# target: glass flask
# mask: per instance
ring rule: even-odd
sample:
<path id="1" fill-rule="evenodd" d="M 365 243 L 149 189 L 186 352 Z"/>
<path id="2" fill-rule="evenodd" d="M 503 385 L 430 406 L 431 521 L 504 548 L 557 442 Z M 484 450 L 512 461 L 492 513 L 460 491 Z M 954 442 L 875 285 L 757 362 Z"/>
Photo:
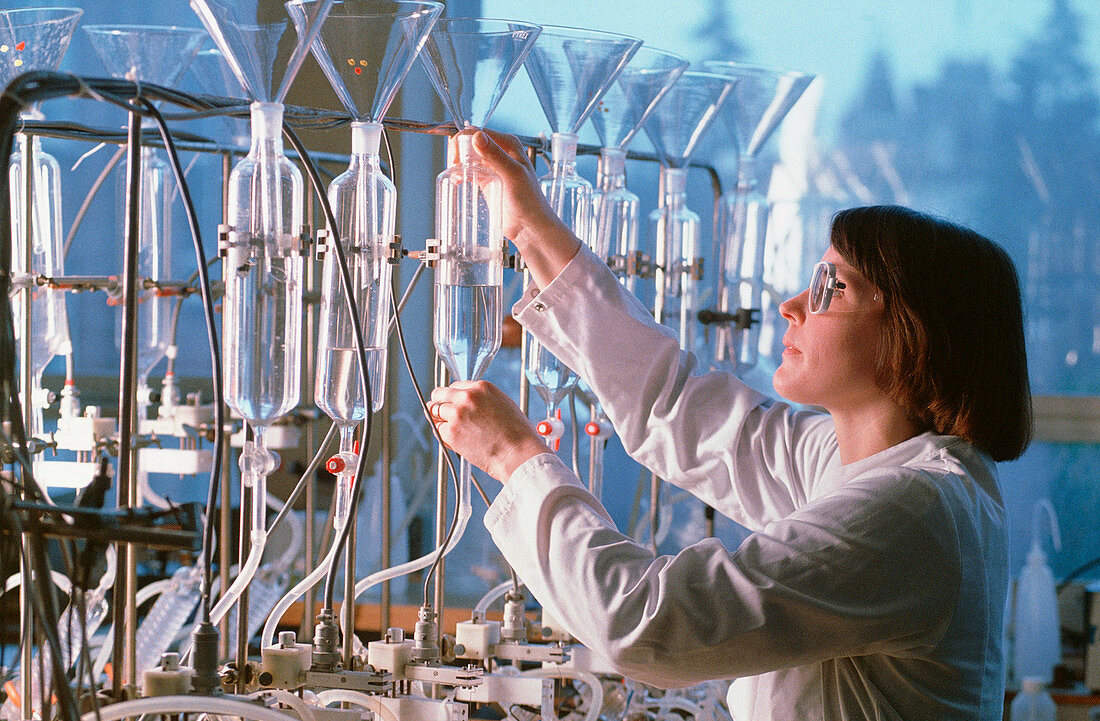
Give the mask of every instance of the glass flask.
<path id="1" fill-rule="evenodd" d="M 695 316 L 698 306 L 698 282 L 701 276 L 701 263 L 698 258 L 699 216 L 686 206 L 687 169 L 662 166 L 660 171 L 661 199 L 660 206 L 650 214 L 650 231 L 655 240 L 655 256 L 657 260 L 656 282 L 658 289 L 655 304 L 655 315 L 658 321 L 670 326 L 677 331 L 682 349 L 693 349 L 695 342 Z"/>
<path id="2" fill-rule="evenodd" d="M 498 176 L 472 154 L 472 134 L 455 135 L 459 162 L 443 171 L 436 179 L 436 233 L 439 243 L 439 260 L 435 273 L 433 338 L 435 347 L 453 380 L 478 380 L 500 348 L 502 331 L 503 267 L 505 244 L 502 228 L 502 185 Z M 462 459 L 463 499 L 469 498 L 469 463 Z"/>
<path id="3" fill-rule="evenodd" d="M 722 195 L 717 204 L 716 237 L 712 259 L 717 284 L 714 302 L 717 313 L 715 317 L 724 321 L 704 325 L 708 345 L 713 348 L 713 363 L 717 367 L 743 373 L 755 366 L 759 356 L 760 312 L 763 301 L 765 241 L 770 208 L 767 198 L 757 187 L 755 172 L 755 157 L 741 156 L 738 162 L 738 178 L 735 191 Z"/>
<path id="4" fill-rule="evenodd" d="M 709 358 L 711 365 L 739 373 L 746 372 L 756 365 L 759 356 L 766 234 L 770 211 L 768 200 L 757 184 L 757 159 L 762 148 L 788 114 L 813 79 L 813 75 L 772 69 L 725 61 L 704 61 L 706 69 L 735 81 L 731 101 L 721 109 L 729 140 L 738 157 L 737 181 L 733 189 L 722 196 L 717 203 L 716 234 L 712 257 L 714 271 L 708 282 L 711 292 L 706 309 L 715 311 L 700 317 L 707 335 L 705 347 L 697 349 L 701 358 Z"/>
<path id="5" fill-rule="evenodd" d="M 302 262 L 299 233 L 302 220 L 302 181 L 298 169 L 284 156 L 281 132 L 282 104 L 257 102 L 251 105 L 252 139 L 249 154 L 234 167 L 229 180 L 229 236 L 225 264 L 225 294 L 223 321 L 226 402 L 253 427 L 266 426 L 292 409 L 299 401 L 302 298 Z"/>
<path id="6" fill-rule="evenodd" d="M 540 179 L 540 186 L 554 211 L 578 238 L 587 244 L 592 244 L 592 185 L 576 173 L 576 157 L 577 135 L 572 133 L 553 133 L 551 144 L 551 168 L 549 173 Z M 563 431 L 558 406 L 578 380 L 576 374 L 529 333 L 526 376 L 546 405 L 547 415 L 536 427 L 552 447 L 556 449 Z"/>
<path id="7" fill-rule="evenodd" d="M 154 282 L 171 280 L 172 201 L 176 193 L 175 179 L 167 162 L 159 156 L 154 148 L 142 147 L 141 152 L 141 171 L 139 207 L 139 238 L 137 275 L 140 283 L 147 279 Z M 146 391 L 139 402 L 144 406 L 148 403 L 148 378 L 156 364 L 164 357 L 171 342 L 171 317 L 174 298 L 155 287 L 141 288 L 138 300 L 138 350 L 137 373 L 140 388 Z M 119 175 L 118 206 L 119 218 L 126 215 L 126 178 L 123 172 Z M 115 346 L 121 348 L 121 310 L 116 321 Z"/>
<path id="8" fill-rule="evenodd" d="M 9 166 L 9 186 L 13 191 L 10 198 L 12 242 L 12 276 L 40 275 L 54 277 L 64 275 L 63 232 L 61 210 L 60 169 L 55 158 L 41 150 L 39 138 L 16 134 L 16 148 Z M 55 355 L 71 355 L 72 347 L 67 318 L 64 291 L 31 284 L 31 366 L 34 427 L 30 431 L 32 436 L 41 436 L 43 432 L 42 374 Z M 21 340 L 25 321 L 24 292 L 18 292 L 12 297 L 16 338 Z M 24 178 L 31 178 L 30 198 L 31 222 L 30 268 L 27 267 L 25 207 L 29 192 Z"/>
<path id="9" fill-rule="evenodd" d="M 603 147 L 598 165 L 597 189 L 594 195 L 595 220 L 593 250 L 602 258 L 608 261 L 620 282 L 633 293 L 637 274 L 629 271 L 628 259 L 633 257 L 638 250 L 638 234 L 640 198 L 626 188 L 625 164 L 626 152 L 617 148 Z"/>

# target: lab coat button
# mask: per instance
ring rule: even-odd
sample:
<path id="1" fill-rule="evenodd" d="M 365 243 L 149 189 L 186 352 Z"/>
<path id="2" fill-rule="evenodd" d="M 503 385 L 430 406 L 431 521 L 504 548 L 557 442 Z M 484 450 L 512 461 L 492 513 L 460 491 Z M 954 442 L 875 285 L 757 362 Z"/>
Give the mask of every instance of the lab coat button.
<path id="1" fill-rule="evenodd" d="M 537 302 L 533 304 L 533 310 L 540 312 L 546 310 L 546 305 L 541 302 Z"/>

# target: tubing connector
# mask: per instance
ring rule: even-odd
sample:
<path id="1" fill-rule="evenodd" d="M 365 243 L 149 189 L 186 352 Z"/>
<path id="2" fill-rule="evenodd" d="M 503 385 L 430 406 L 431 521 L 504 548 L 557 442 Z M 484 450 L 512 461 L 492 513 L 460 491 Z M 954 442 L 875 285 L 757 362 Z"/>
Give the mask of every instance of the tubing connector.
<path id="1" fill-rule="evenodd" d="M 525 599 L 522 593 L 510 592 L 505 596 L 503 623 L 501 630 L 501 637 L 502 641 L 525 642 L 527 638 L 527 623 L 524 611 L 524 603 Z"/>
<path id="2" fill-rule="evenodd" d="M 422 606 L 418 612 L 418 619 L 414 628 L 414 644 L 412 652 L 412 659 L 417 662 L 426 663 L 437 662 L 440 657 L 439 638 L 438 634 L 437 615 L 430 606 Z"/>
<path id="3" fill-rule="evenodd" d="M 313 670 L 322 671 L 332 671 L 341 668 L 340 630 L 331 611 L 323 610 L 318 614 L 314 632 L 312 651 L 311 655 L 312 661 L 311 665 Z"/>

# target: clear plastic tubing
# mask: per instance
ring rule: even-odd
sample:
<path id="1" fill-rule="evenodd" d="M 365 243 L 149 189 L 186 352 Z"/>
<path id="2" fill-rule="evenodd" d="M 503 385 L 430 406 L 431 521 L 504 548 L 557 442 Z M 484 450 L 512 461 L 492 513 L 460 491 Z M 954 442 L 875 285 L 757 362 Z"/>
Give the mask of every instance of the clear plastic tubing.
<path id="1" fill-rule="evenodd" d="M 266 648 L 272 645 L 277 627 L 282 617 L 290 606 L 321 580 L 328 572 L 334 561 L 338 545 L 334 541 L 323 560 L 304 578 L 282 597 L 268 616 L 263 628 L 261 636 L 261 648 Z"/>
<path id="2" fill-rule="evenodd" d="M 480 612 L 485 613 L 491 605 L 500 598 L 504 596 L 513 585 L 510 579 L 499 584 L 491 589 L 478 601 L 473 610 L 475 613 Z"/>
<path id="3" fill-rule="evenodd" d="M 439 261 L 435 272 L 433 341 L 437 352 L 449 371 L 452 380 L 478 380 L 500 347 L 502 329 L 503 263 L 506 246 L 502 228 L 502 183 L 498 176 L 478 160 L 472 151 L 472 134 L 463 134 L 452 137 L 457 147 L 459 162 L 443 171 L 436 179 L 436 233 L 439 244 Z M 460 465 L 460 501 L 469 505 L 471 468 L 464 458 Z M 452 547 L 459 539 L 453 538 Z"/>
<path id="4" fill-rule="evenodd" d="M 638 250 L 639 216 L 640 198 L 625 187 L 625 170 L 626 152 L 618 148 L 603 147 L 601 151 L 597 171 L 597 189 L 594 195 L 595 223 L 592 248 L 595 253 L 609 262 L 621 283 L 633 292 L 637 275 L 627 272 L 626 259 Z"/>
<path id="5" fill-rule="evenodd" d="M 64 275 L 60 172 L 59 164 L 53 156 L 42 151 L 39 138 L 16 134 L 16 146 L 8 170 L 9 175 L 12 245 L 12 278 L 27 274 L 51 277 Z M 34 286 L 31 312 L 33 331 L 31 350 L 32 403 L 35 391 L 41 387 L 41 375 L 55 355 L 70 355 L 72 350 L 63 290 Z M 27 195 L 26 179 L 31 179 L 31 268 L 26 267 L 25 246 L 26 232 L 24 205 Z M 24 292 L 17 292 L 12 299 L 17 339 L 22 335 Z M 42 405 L 34 401 L 34 426 L 30 435 L 41 436 L 43 432 Z"/>
<path id="6" fill-rule="evenodd" d="M 678 331 L 682 348 L 694 351 L 695 333 L 696 290 L 697 280 L 692 272 L 698 251 L 699 216 L 686 207 L 687 169 L 662 166 L 660 171 L 661 205 L 650 214 L 651 232 L 656 241 L 656 259 L 663 269 L 657 272 L 657 296 L 655 315 L 658 322 L 666 323 Z"/>
<path id="7" fill-rule="evenodd" d="M 387 345 L 387 323 L 389 316 L 392 266 L 386 259 L 393 236 L 396 210 L 396 188 L 381 171 L 378 152 L 382 125 L 377 123 L 353 122 L 352 127 L 352 158 L 350 167 L 329 185 L 328 196 L 339 226 L 335 231 L 345 251 L 365 341 L 373 408 L 376 412 L 383 406 Z M 330 249 L 324 258 L 315 401 L 318 407 L 337 423 L 355 424 L 365 419 L 366 411 L 354 333 L 335 252 Z"/>
<path id="8" fill-rule="evenodd" d="M 587 685 L 591 690 L 592 696 L 584 721 L 598 721 L 603 704 L 604 693 L 602 683 L 595 675 L 585 671 L 566 668 L 545 667 L 532 669 L 522 672 L 522 675 L 543 678 L 579 680 Z M 544 709 L 543 719 L 557 719 L 551 707 L 548 715 Z"/>
<path id="9" fill-rule="evenodd" d="M 434 562 L 440 554 L 440 548 L 437 549 L 419 558 L 391 568 L 379 571 L 358 581 L 355 586 L 355 599 L 371 588 L 381 583 L 425 568 Z M 472 513 L 472 504 L 470 500 L 470 490 L 468 485 L 459 502 L 459 513 L 455 530 L 450 542 L 442 552 L 443 557 L 449 554 L 458 544 L 463 535 Z"/>
<path id="10" fill-rule="evenodd" d="M 179 633 L 199 602 L 201 594 L 202 566 L 182 566 L 174 573 L 166 588 L 160 595 L 139 626 L 136 639 L 137 658 L 136 665 L 139 672 L 155 667 Z"/>
<path id="11" fill-rule="evenodd" d="M 135 699 L 105 706 L 87 713 L 81 717 L 81 721 L 116 721 L 120 719 L 149 715 L 182 714 L 201 714 L 237 717 L 254 721 L 287 721 L 287 715 L 275 709 L 249 702 L 222 697 L 181 695 Z"/>

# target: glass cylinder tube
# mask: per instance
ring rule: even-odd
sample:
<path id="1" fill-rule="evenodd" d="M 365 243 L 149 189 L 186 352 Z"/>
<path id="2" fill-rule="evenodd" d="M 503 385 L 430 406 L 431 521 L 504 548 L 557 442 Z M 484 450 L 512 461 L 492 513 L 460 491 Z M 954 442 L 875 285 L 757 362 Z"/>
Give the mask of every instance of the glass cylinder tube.
<path id="1" fill-rule="evenodd" d="M 742 156 L 739 161 L 737 186 L 734 191 L 725 194 L 719 199 L 714 258 L 714 298 L 718 321 L 706 328 L 713 366 L 741 373 L 755 366 L 759 357 L 764 266 L 764 250 L 770 207 L 766 197 L 757 189 L 754 157 Z"/>
<path id="2" fill-rule="evenodd" d="M 436 232 L 439 243 L 439 260 L 435 275 L 435 302 L 434 343 L 453 380 L 476 380 L 481 376 L 501 344 L 503 259 L 505 246 L 502 228 L 502 186 L 499 177 L 471 155 L 471 135 L 459 135 L 454 139 L 458 146 L 460 162 L 441 173 L 436 179 Z"/>
<path id="3" fill-rule="evenodd" d="M 176 184 L 168 163 L 159 156 L 154 148 L 142 147 L 141 154 L 138 265 L 138 280 L 165 281 L 171 278 L 172 201 L 176 193 Z M 170 344 L 172 306 L 174 299 L 156 288 L 141 288 L 138 300 L 138 352 L 137 373 L 140 388 L 147 387 L 148 377 L 155 366 L 165 355 Z M 125 217 L 127 200 L 125 185 L 125 173 L 119 175 L 118 203 L 120 217 Z M 115 338 L 116 346 L 121 348 L 121 311 L 117 317 Z"/>
<path id="4" fill-rule="evenodd" d="M 695 313 L 698 307 L 699 280 L 701 275 L 701 265 L 698 261 L 699 216 L 686 207 L 687 169 L 662 166 L 660 175 L 661 199 L 659 207 L 650 214 L 650 230 L 655 240 L 657 267 L 656 277 L 655 318 L 678 332 L 682 349 L 694 350 L 696 331 Z"/>
<path id="5" fill-rule="evenodd" d="M 283 153 L 281 132 L 282 104 L 252 103 L 252 141 L 249 154 L 234 167 L 229 179 L 229 238 L 224 268 L 225 288 L 223 318 L 225 393 L 227 403 L 254 427 L 268 425 L 298 404 L 300 387 L 302 292 L 302 263 L 299 234 L 302 216 L 302 183 L 300 174 Z"/>
<path id="6" fill-rule="evenodd" d="M 602 148 L 598 168 L 597 190 L 594 194 L 594 205 L 595 213 L 593 250 L 607 261 L 623 285 L 633 292 L 636 278 L 628 261 L 638 250 L 639 209 L 640 199 L 625 187 L 625 168 L 626 152 L 617 148 Z"/>
<path id="7" fill-rule="evenodd" d="M 553 133 L 551 145 L 551 172 L 540 179 L 541 189 L 554 211 L 576 236 L 591 247 L 592 241 L 592 203 L 593 189 L 590 183 L 576 173 L 576 157 L 577 135 L 570 133 Z M 526 374 L 529 381 L 546 405 L 548 422 L 555 427 L 554 418 L 558 406 L 575 384 L 577 377 L 575 373 L 542 345 L 534 336 L 529 335 Z"/>
<path id="8" fill-rule="evenodd" d="M 15 151 L 8 169 L 9 175 L 12 245 L 12 276 L 31 282 L 27 275 L 59 276 L 64 274 L 63 235 L 61 208 L 60 170 L 57 159 L 41 150 L 39 138 L 17 134 Z M 42 374 L 54 356 L 71 354 L 72 347 L 67 318 L 64 291 L 32 284 L 31 321 L 34 331 L 31 335 L 31 372 L 35 388 L 40 387 Z M 12 297 L 16 337 L 21 340 L 24 323 L 24 292 L 19 292 Z M 26 266 L 26 244 L 27 234 L 25 204 L 28 198 L 27 178 L 31 180 L 30 197 L 30 217 L 31 267 Z M 33 436 L 42 434 L 42 407 L 35 405 L 35 428 L 30 429 Z"/>
<path id="9" fill-rule="evenodd" d="M 436 233 L 439 244 L 439 261 L 435 272 L 433 341 L 437 352 L 447 368 L 452 380 L 476 380 L 480 378 L 500 347 L 502 337 L 503 267 L 505 244 L 502 227 L 502 182 L 496 174 L 476 159 L 472 152 L 472 134 L 454 136 L 460 162 L 444 170 L 436 179 Z M 460 502 L 467 510 L 470 506 L 470 464 L 463 458 L 460 465 Z"/>
<path id="10" fill-rule="evenodd" d="M 388 260 L 389 245 L 393 240 L 396 206 L 396 188 L 381 171 L 378 151 L 382 128 L 381 123 L 352 123 L 352 154 L 350 167 L 329 185 L 328 196 L 339 227 L 333 231 L 344 249 L 364 339 L 373 412 L 382 409 L 385 388 L 387 353 L 387 321 L 389 317 L 392 267 Z M 366 417 L 366 408 L 355 336 L 335 251 L 330 248 L 325 254 L 314 401 L 318 407 L 337 423 L 355 425 Z"/>

